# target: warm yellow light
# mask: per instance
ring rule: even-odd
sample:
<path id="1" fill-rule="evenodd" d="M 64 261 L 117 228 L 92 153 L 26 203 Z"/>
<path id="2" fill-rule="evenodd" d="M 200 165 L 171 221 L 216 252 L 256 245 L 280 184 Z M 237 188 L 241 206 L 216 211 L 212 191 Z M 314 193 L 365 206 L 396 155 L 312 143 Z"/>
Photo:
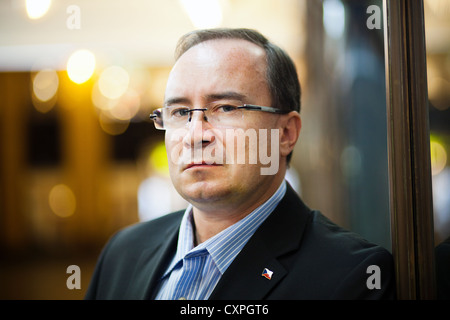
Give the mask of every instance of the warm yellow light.
<path id="1" fill-rule="evenodd" d="M 59 184 L 54 186 L 51 190 L 49 194 L 49 203 L 50 207 L 55 214 L 61 217 L 68 217 L 75 213 L 76 206 L 76 198 L 72 190 L 66 185 L 62 184 Z"/>
<path id="2" fill-rule="evenodd" d="M 110 66 L 103 71 L 100 76 L 98 82 L 98 88 L 102 94 L 106 97 L 110 99 L 117 99 L 125 93 L 128 88 L 129 82 L 129 75 L 126 70 L 119 66 Z"/>
<path id="3" fill-rule="evenodd" d="M 67 72 L 70 79 L 75 83 L 80 84 L 86 82 L 94 74 L 95 68 L 96 63 L 94 54 L 88 50 L 83 49 L 74 52 L 69 58 L 67 64 Z"/>
<path id="4" fill-rule="evenodd" d="M 219 0 L 180 0 L 181 3 L 195 27 L 200 29 L 207 28 L 212 28 L 217 27 L 221 24 L 222 20 L 222 10 L 220 5 Z"/>
<path id="5" fill-rule="evenodd" d="M 159 173 L 165 175 L 169 175 L 168 161 L 167 154 L 164 142 L 159 143 L 156 147 L 154 147 L 150 154 L 149 160 L 152 168 Z"/>
<path id="6" fill-rule="evenodd" d="M 27 14 L 30 19 L 38 19 L 45 15 L 48 11 L 50 7 L 51 3 L 51 0 L 26 0 L 26 6 Z"/>
<path id="7" fill-rule="evenodd" d="M 100 81 L 97 81 L 92 88 L 91 99 L 93 103 L 106 118 L 106 122 L 110 121 L 121 120 L 118 122 L 127 121 L 135 117 L 140 109 L 141 103 L 141 98 L 138 92 L 130 87 L 125 92 L 120 94 L 120 97 L 114 99 L 106 97 L 104 93 L 101 92 L 100 87 Z M 106 123 L 105 128 L 111 127 Z M 111 130 L 107 129 L 104 131 L 108 132 Z M 119 127 L 124 127 L 122 123 Z M 118 127 L 115 124 L 114 127 Z"/>
<path id="8" fill-rule="evenodd" d="M 46 69 L 38 72 L 35 76 L 33 80 L 33 92 L 36 98 L 44 102 L 48 101 L 53 98 L 56 93 L 58 89 L 59 81 L 58 76 L 55 70 L 50 69 Z"/>
<path id="9" fill-rule="evenodd" d="M 98 80 L 93 86 L 91 93 L 91 99 L 94 105 L 100 110 L 110 110 L 120 101 L 116 100 L 112 100 L 105 97 L 100 91 L 98 85 Z"/>
<path id="10" fill-rule="evenodd" d="M 55 70 L 49 69 L 45 69 L 40 71 L 32 77 L 32 102 L 34 106 L 38 111 L 42 113 L 46 113 L 51 110 L 54 106 L 56 102 L 56 94 L 58 89 L 59 83 L 59 79 L 57 74 Z"/>
<path id="11" fill-rule="evenodd" d="M 445 168 L 447 160 L 447 153 L 445 149 L 442 145 L 442 144 L 437 141 L 432 139 L 430 142 L 431 160 L 432 175 L 436 175 L 438 174 Z"/>

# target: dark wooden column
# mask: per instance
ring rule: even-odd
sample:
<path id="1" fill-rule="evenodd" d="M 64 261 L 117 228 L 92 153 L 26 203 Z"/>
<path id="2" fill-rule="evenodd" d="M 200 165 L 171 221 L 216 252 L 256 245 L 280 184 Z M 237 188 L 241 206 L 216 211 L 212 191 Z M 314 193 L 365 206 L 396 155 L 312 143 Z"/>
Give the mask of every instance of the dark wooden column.
<path id="1" fill-rule="evenodd" d="M 429 135 L 426 56 L 423 0 L 384 0 L 384 8 L 386 73 L 388 130 L 388 143 L 392 245 L 396 267 L 397 287 L 397 295 L 399 299 L 435 299 L 434 243 Z"/>

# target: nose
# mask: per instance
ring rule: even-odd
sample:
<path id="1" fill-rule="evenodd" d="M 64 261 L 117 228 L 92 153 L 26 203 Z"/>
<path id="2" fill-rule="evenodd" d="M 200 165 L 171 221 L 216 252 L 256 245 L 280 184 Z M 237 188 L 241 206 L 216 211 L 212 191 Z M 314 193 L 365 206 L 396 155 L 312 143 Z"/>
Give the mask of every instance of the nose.
<path id="1" fill-rule="evenodd" d="M 207 118 L 205 113 L 206 109 L 191 109 L 190 112 L 190 116 L 188 121 L 189 129 L 186 135 L 183 140 L 186 147 L 191 148 L 201 148 L 205 147 L 210 144 L 215 140 L 214 135 L 210 134 L 210 125 Z"/>
<path id="2" fill-rule="evenodd" d="M 198 109 L 193 109 L 189 110 L 189 117 L 188 121 L 190 122 L 192 121 L 192 117 L 196 114 L 193 113 L 196 111 L 202 111 L 203 120 L 206 121 L 208 121 L 206 114 L 207 109 L 205 108 L 202 108 Z"/>

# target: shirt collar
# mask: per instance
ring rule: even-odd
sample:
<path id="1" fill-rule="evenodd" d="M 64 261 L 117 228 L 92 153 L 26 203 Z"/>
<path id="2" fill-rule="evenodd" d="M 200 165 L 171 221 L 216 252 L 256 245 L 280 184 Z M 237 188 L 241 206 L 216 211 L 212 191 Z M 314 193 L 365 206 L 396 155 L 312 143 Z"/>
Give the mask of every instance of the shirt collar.
<path id="1" fill-rule="evenodd" d="M 241 220 L 195 247 L 194 246 L 194 235 L 192 205 L 190 204 L 186 209 L 180 225 L 180 229 L 176 254 L 170 266 L 167 270 L 166 274 L 170 273 L 174 267 L 180 263 L 186 257 L 204 254 L 210 254 L 220 272 L 223 274 L 247 242 L 257 229 L 276 207 L 284 196 L 286 191 L 286 182 L 284 179 L 280 186 L 274 194 L 265 202 Z"/>

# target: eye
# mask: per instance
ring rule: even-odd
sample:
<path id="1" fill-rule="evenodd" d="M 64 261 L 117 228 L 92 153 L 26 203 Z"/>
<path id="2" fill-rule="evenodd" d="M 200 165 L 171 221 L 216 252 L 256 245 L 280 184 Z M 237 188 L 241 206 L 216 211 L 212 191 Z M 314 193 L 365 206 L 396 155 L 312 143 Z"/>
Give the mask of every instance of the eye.
<path id="1" fill-rule="evenodd" d="M 215 111 L 224 113 L 228 113 L 233 112 L 239 109 L 236 106 L 232 105 L 220 105 L 215 108 Z"/>
<path id="2" fill-rule="evenodd" d="M 171 111 L 170 115 L 173 117 L 184 117 L 188 115 L 189 113 L 189 108 L 185 107 L 178 107 L 180 108 L 175 108 Z"/>

